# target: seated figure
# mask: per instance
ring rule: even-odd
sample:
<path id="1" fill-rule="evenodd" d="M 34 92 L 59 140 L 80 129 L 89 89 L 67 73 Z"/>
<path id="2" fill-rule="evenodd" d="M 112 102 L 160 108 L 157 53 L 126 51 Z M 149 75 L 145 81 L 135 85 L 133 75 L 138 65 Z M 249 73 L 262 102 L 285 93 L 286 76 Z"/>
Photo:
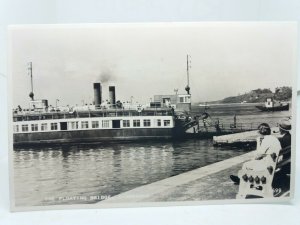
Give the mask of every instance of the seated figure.
<path id="1" fill-rule="evenodd" d="M 288 177 L 290 165 L 290 152 L 291 138 L 289 132 L 291 128 L 289 121 L 284 121 L 279 126 L 280 134 L 284 136 L 278 138 L 271 134 L 271 128 L 266 124 L 261 124 L 259 128 L 259 133 L 265 136 L 259 137 L 257 141 L 257 149 L 255 153 L 255 157 L 251 160 L 243 164 L 242 169 L 238 171 L 238 176 L 231 175 L 230 177 L 235 183 L 240 185 L 238 195 L 237 193 L 237 198 L 246 198 L 250 196 L 271 197 L 276 197 L 284 193 L 289 190 L 289 182 Z"/>
<path id="2" fill-rule="evenodd" d="M 290 119 L 286 120 L 283 120 L 279 125 L 279 129 L 280 133 L 282 136 L 278 138 L 281 144 L 282 149 L 287 149 L 291 147 L 291 133 L 290 135 L 291 126 Z M 290 164 L 285 164 L 281 169 L 281 174 L 290 174 Z M 283 155 L 282 160 L 288 160 L 291 156 L 291 152 L 289 151 L 288 153 Z"/>
<path id="3" fill-rule="evenodd" d="M 279 140 L 275 137 L 271 135 L 271 131 L 270 127 L 267 123 L 263 123 L 259 125 L 258 130 L 259 134 L 261 134 L 261 136 L 257 138 L 257 149 L 255 152 L 254 160 L 244 163 L 243 168 L 243 169 L 247 169 L 251 170 L 254 168 L 258 168 L 264 164 L 259 160 L 263 160 L 267 155 L 269 150 L 271 149 L 275 149 L 276 151 L 280 151 L 281 147 Z M 231 180 L 236 184 L 240 184 L 240 180 L 239 177 L 234 175 L 230 175 Z"/>

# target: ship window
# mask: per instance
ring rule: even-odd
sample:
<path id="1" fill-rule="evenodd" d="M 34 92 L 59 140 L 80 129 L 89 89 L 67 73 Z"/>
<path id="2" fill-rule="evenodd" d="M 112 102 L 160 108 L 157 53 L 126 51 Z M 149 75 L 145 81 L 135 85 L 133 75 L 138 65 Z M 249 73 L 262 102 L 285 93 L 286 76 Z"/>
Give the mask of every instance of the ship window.
<path id="1" fill-rule="evenodd" d="M 42 123 L 41 126 L 41 130 L 44 131 L 48 130 L 47 125 L 47 123 Z"/>
<path id="2" fill-rule="evenodd" d="M 67 122 L 60 122 L 60 130 L 67 130 L 68 129 L 67 126 Z"/>
<path id="3" fill-rule="evenodd" d="M 143 122 L 144 127 L 150 127 L 151 125 L 150 119 L 145 119 Z"/>
<path id="4" fill-rule="evenodd" d="M 105 128 L 109 128 L 109 120 L 103 120 L 102 123 L 102 127 Z"/>
<path id="5" fill-rule="evenodd" d="M 185 98 L 185 102 L 188 103 L 190 103 L 190 96 L 186 96 Z"/>
<path id="6" fill-rule="evenodd" d="M 140 120 L 133 120 L 133 127 L 140 127 Z"/>
<path id="7" fill-rule="evenodd" d="M 163 98 L 163 103 L 169 103 L 170 102 L 170 98 Z"/>
<path id="8" fill-rule="evenodd" d="M 15 125 L 14 128 L 14 132 L 19 132 L 19 125 Z"/>
<path id="9" fill-rule="evenodd" d="M 164 126 L 170 126 L 170 120 L 164 120 Z"/>
<path id="10" fill-rule="evenodd" d="M 158 119 L 157 122 L 157 126 L 159 126 L 160 128 L 161 124 L 161 119 Z"/>
<path id="11" fill-rule="evenodd" d="M 31 131 L 38 131 L 38 124 L 31 124 Z"/>
<path id="12" fill-rule="evenodd" d="M 77 129 L 78 129 L 78 122 L 76 122 L 72 121 L 71 123 L 70 121 L 70 129 L 74 130 Z"/>
<path id="13" fill-rule="evenodd" d="M 92 128 L 99 128 L 99 121 L 92 121 Z"/>
<path id="14" fill-rule="evenodd" d="M 112 120 L 112 127 L 115 128 L 120 128 L 120 120 Z"/>
<path id="15" fill-rule="evenodd" d="M 51 123 L 51 130 L 57 130 L 58 128 L 57 123 Z"/>
<path id="16" fill-rule="evenodd" d="M 123 120 L 123 127 L 130 127 L 130 120 Z"/>
<path id="17" fill-rule="evenodd" d="M 88 121 L 82 121 L 81 124 L 81 128 L 84 129 L 89 128 Z"/>
<path id="18" fill-rule="evenodd" d="M 28 132 L 28 125 L 22 125 L 22 131 L 24 132 Z"/>

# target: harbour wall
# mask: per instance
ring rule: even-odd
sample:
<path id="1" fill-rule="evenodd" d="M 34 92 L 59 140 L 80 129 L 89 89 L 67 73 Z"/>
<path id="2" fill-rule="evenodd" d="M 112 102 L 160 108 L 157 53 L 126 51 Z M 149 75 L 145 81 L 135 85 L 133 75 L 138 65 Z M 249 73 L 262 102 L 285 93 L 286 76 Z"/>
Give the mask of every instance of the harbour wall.
<path id="1" fill-rule="evenodd" d="M 158 202 L 173 201 L 189 201 L 225 199 L 234 199 L 237 193 L 237 186 L 232 183 L 229 178 L 230 174 L 237 174 L 237 171 L 241 168 L 243 163 L 253 158 L 253 151 L 248 153 L 209 165 L 172 177 L 146 185 L 134 189 L 120 194 L 103 201 L 97 203 L 97 204 L 122 203 Z"/>

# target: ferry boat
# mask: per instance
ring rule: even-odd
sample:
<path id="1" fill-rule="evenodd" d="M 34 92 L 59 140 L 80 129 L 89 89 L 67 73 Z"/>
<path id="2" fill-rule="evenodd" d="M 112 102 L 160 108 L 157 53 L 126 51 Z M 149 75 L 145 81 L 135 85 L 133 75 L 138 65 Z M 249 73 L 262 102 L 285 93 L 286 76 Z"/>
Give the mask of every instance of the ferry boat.
<path id="1" fill-rule="evenodd" d="M 285 111 L 289 110 L 289 103 L 285 103 L 273 101 L 275 100 L 271 97 L 266 99 L 265 104 L 264 106 L 257 106 L 255 107 L 262 111 Z"/>
<path id="2" fill-rule="evenodd" d="M 177 116 L 184 112 L 191 111 L 191 97 L 188 86 L 187 94 L 163 95 L 154 95 L 154 102 L 144 106 L 129 104 L 130 105 L 123 104 L 119 101 L 116 102 L 115 90 L 115 86 L 109 86 L 109 102 L 102 103 L 102 87 L 100 83 L 94 83 L 94 105 L 83 106 L 70 108 L 66 107 L 62 109 L 57 107 L 49 107 L 47 99 L 37 100 L 34 99 L 33 88 L 31 88 L 29 109 L 23 109 L 19 106 L 13 110 L 13 139 L 14 145 L 54 144 L 67 143 L 97 142 L 123 140 L 167 139 L 173 138 L 183 133 L 183 124 L 186 120 Z"/>
<path id="3" fill-rule="evenodd" d="M 35 113 L 30 113 L 22 115 L 14 115 L 14 144 L 31 144 L 54 143 L 89 142 L 96 142 L 118 140 L 128 140 L 162 138 L 171 138 L 174 125 L 173 111 L 169 110 L 158 109 L 156 110 L 146 110 L 139 112 L 132 110 L 103 110 L 98 111 L 63 113 L 59 112 L 51 113 L 44 112 L 39 114 Z"/>
<path id="4" fill-rule="evenodd" d="M 191 104 L 189 94 L 175 96 L 175 100 L 180 102 L 173 104 L 169 104 L 173 102 L 165 101 L 171 97 L 161 95 L 155 96 L 156 102 L 152 102 L 149 106 L 131 105 L 128 107 L 116 104 L 115 99 L 115 87 L 110 87 L 111 104 L 108 106 L 100 106 L 101 96 L 99 89 L 101 83 L 94 83 L 95 94 L 95 105 L 84 107 L 76 107 L 62 111 L 55 108 L 49 108 L 47 100 L 37 100 L 31 99 L 29 110 L 24 110 L 20 107 L 14 110 L 13 115 L 13 137 L 15 145 L 38 144 L 64 143 L 85 142 L 96 142 L 122 140 L 161 139 L 170 139 L 180 132 L 180 122 L 177 116 L 180 111 L 189 109 Z"/>

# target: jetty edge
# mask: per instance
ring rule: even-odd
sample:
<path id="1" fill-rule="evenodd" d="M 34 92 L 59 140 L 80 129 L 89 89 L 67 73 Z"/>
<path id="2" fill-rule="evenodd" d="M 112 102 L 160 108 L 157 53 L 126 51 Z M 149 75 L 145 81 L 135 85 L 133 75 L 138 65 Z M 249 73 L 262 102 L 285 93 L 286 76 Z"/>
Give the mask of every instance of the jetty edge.
<path id="1" fill-rule="evenodd" d="M 252 159 L 254 155 L 254 151 L 252 151 L 241 155 L 215 163 L 190 171 L 152 183 L 138 187 L 128 191 L 114 196 L 96 204 L 117 203 L 128 203 L 151 202 L 174 201 L 189 201 L 192 199 L 197 201 L 204 200 L 229 199 L 235 199 L 238 190 L 238 186 L 233 184 L 230 180 L 229 176 L 231 172 L 236 173 L 241 167 L 243 163 Z"/>
<path id="2" fill-rule="evenodd" d="M 258 132 L 258 130 L 252 130 L 254 131 L 249 131 L 238 133 L 216 136 L 213 137 L 213 145 L 216 146 L 223 146 L 242 147 L 256 147 L 256 144 L 257 138 L 261 136 Z M 275 136 L 275 137 L 279 137 L 280 136 L 279 129 L 278 127 L 272 127 L 271 130 L 271 134 Z"/>

